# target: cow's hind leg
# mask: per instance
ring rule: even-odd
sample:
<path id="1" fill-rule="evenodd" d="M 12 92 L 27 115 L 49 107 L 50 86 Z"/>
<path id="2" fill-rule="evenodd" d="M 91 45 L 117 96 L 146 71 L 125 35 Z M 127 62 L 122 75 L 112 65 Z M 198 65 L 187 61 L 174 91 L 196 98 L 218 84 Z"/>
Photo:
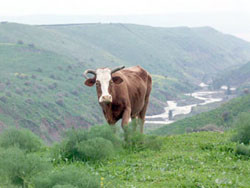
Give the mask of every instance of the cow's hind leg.
<path id="1" fill-rule="evenodd" d="M 146 113 L 149 101 L 149 98 L 152 86 L 152 82 L 151 77 L 148 77 L 148 82 L 147 93 L 146 93 L 144 106 L 139 114 L 138 124 L 140 125 L 140 132 L 143 133 L 144 129 L 144 125 Z"/>
<path id="2" fill-rule="evenodd" d="M 137 129 L 138 122 L 138 118 L 136 117 L 132 117 L 131 124 L 130 125 L 132 126 L 132 130 L 135 132 Z"/>
<path id="3" fill-rule="evenodd" d="M 149 97 L 147 97 L 145 101 L 144 107 L 143 108 L 139 114 L 138 119 L 138 121 L 137 121 L 140 127 L 140 132 L 143 133 L 144 129 L 144 125 L 146 113 L 147 107 L 148 107 Z"/>

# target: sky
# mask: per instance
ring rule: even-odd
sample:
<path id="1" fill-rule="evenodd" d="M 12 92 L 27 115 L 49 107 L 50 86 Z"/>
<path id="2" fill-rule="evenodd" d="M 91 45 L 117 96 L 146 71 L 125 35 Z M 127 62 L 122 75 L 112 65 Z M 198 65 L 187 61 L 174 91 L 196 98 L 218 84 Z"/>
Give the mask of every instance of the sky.
<path id="1" fill-rule="evenodd" d="M 250 0 L 0 0 L 0 21 L 9 21 L 30 24 L 56 24 L 82 22 L 120 22 L 150 25 L 155 26 L 171 27 L 176 26 L 211 26 L 223 32 L 235 35 L 244 39 L 250 41 Z"/>

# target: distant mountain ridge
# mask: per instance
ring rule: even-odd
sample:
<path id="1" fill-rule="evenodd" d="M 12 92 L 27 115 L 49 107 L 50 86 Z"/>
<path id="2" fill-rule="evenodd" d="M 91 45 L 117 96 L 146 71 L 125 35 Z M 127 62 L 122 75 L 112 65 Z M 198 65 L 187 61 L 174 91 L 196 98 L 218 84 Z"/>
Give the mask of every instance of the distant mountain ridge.
<path id="1" fill-rule="evenodd" d="M 72 127 L 87 127 L 96 123 L 100 123 L 104 121 L 101 110 L 97 102 L 95 88 L 86 88 L 83 84 L 82 72 L 87 68 L 110 67 L 121 65 L 129 66 L 140 65 L 150 72 L 153 77 L 153 89 L 150 106 L 148 113 L 160 113 L 166 100 L 182 97 L 184 93 L 193 91 L 206 75 L 210 77 L 232 66 L 242 65 L 250 59 L 250 43 L 229 35 L 225 35 L 211 28 L 206 27 L 202 28 L 160 28 L 128 24 L 91 24 L 69 25 L 35 26 L 3 22 L 5 23 L 0 23 L 0 129 L 9 126 L 25 127 L 31 129 L 38 134 L 48 140 L 59 138 L 59 132 L 65 128 Z"/>

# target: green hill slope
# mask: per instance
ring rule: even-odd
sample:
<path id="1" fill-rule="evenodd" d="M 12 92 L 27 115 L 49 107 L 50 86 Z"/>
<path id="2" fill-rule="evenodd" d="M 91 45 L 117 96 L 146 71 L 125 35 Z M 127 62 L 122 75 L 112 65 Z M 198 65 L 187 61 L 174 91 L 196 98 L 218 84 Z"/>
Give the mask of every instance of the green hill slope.
<path id="1" fill-rule="evenodd" d="M 199 28 L 189 28 L 185 27 L 175 28 L 157 28 L 153 27 L 128 24 L 84 24 L 82 25 L 77 25 L 47 26 L 44 28 L 53 30 L 71 37 L 77 40 L 83 40 L 100 48 L 111 53 L 113 55 L 124 61 L 129 62 L 130 65 L 137 64 L 141 64 L 153 73 L 158 74 L 175 76 L 180 78 L 187 77 L 201 78 L 205 74 L 213 74 L 235 64 L 241 64 L 250 59 L 250 44 L 244 41 L 228 35 L 225 35 L 209 27 Z"/>
<path id="2" fill-rule="evenodd" d="M 37 26 L 9 23 L 0 23 L 0 129 L 9 126 L 17 126 L 29 128 L 47 140 L 58 139 L 60 131 L 68 127 L 86 127 L 96 123 L 103 123 L 104 119 L 96 98 L 95 88 L 88 88 L 83 85 L 84 80 L 81 75 L 84 69 L 108 66 L 112 67 L 124 64 L 125 66 L 140 65 L 148 70 L 153 76 L 153 89 L 148 112 L 150 114 L 162 112 L 164 102 L 168 99 L 182 98 L 184 93 L 190 92 L 196 88 L 195 84 L 199 82 L 205 74 L 212 75 L 226 67 L 243 63 L 250 58 L 250 44 L 234 37 L 222 34 L 210 28 L 157 28 L 144 26 L 124 24 L 89 24 L 45 26 Z"/>
<path id="3" fill-rule="evenodd" d="M 133 153 L 120 156 L 101 165 L 96 168 L 102 177 L 105 177 L 104 184 L 108 187 L 248 187 L 250 175 L 249 160 L 234 156 L 234 148 L 236 144 L 229 141 L 231 135 L 227 134 L 213 133 L 205 132 L 207 133 L 195 133 L 168 137 L 164 138 L 164 145 L 160 151 L 145 151 L 137 153 Z"/>
<path id="4" fill-rule="evenodd" d="M 213 84 L 214 87 L 217 88 L 222 86 L 223 85 L 228 85 L 232 87 L 250 88 L 250 62 L 247 63 L 233 70 L 228 71 L 214 79 Z"/>
<path id="5" fill-rule="evenodd" d="M 238 116 L 241 112 L 249 112 L 250 114 L 250 95 L 245 95 L 247 96 L 240 97 L 233 99 L 227 103 L 224 104 L 220 107 L 216 109 L 206 112 L 190 117 L 175 122 L 169 125 L 167 125 L 156 130 L 152 132 L 153 134 L 162 135 L 180 134 L 185 133 L 187 128 L 200 128 L 206 126 L 204 125 L 212 124 L 226 128 L 231 127 L 233 122 Z"/>
<path id="6" fill-rule="evenodd" d="M 225 133 L 201 132 L 203 133 L 195 133 L 162 137 L 162 145 L 161 149 L 155 150 L 146 149 L 132 152 L 126 149 L 116 153 L 111 158 L 85 162 L 75 160 L 71 161 L 56 155 L 50 155 L 55 150 L 51 147 L 47 147 L 32 153 L 20 155 L 20 151 L 16 149 L 7 149 L 1 148 L 0 158 L 0 162 L 4 170 L 0 171 L 0 186 L 7 187 L 13 187 L 13 182 L 17 185 L 25 185 L 28 187 L 52 187 L 56 185 L 58 187 L 62 186 L 67 187 L 94 187 L 125 188 L 130 187 L 147 188 L 179 187 L 249 187 L 250 171 L 250 162 L 249 157 L 235 154 L 235 148 L 237 144 L 232 142 L 230 139 L 232 135 L 229 132 Z M 22 184 L 12 177 L 19 177 L 25 180 Z M 73 152 L 75 152 L 76 145 L 72 146 L 70 143 Z M 97 176 L 97 179 L 90 181 L 92 176 Z M 88 148 L 95 147 L 91 144 Z M 78 182 L 86 182 L 84 185 Z M 77 140 L 75 136 L 73 143 Z M 24 164 L 18 164 L 19 161 Z"/>
<path id="7" fill-rule="evenodd" d="M 70 64 L 73 62 L 66 57 L 60 56 L 51 52 L 24 45 L 6 44 L 0 44 L 0 110 L 0 123 L 2 127 L 7 126 L 19 126 L 28 128 L 49 140 L 52 135 L 55 139 L 59 137 L 58 133 L 59 129 L 74 126 L 88 126 L 92 122 L 96 122 L 99 116 L 89 116 L 88 114 L 100 113 L 97 105 L 88 108 L 92 104 L 88 101 L 95 101 L 96 97 L 91 90 L 84 91 L 81 74 L 81 64 Z M 99 121 L 103 120 L 99 117 Z M 85 99 L 88 95 L 88 100 Z"/>

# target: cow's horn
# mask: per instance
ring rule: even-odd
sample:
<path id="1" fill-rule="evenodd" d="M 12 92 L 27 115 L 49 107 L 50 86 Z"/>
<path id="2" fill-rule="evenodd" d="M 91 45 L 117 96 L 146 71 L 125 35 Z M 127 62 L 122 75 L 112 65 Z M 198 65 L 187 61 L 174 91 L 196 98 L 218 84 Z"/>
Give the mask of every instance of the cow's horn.
<path id="1" fill-rule="evenodd" d="M 112 74 L 120 70 L 125 68 L 125 66 L 121 66 L 119 67 L 115 68 L 111 71 L 111 75 Z"/>
<path id="2" fill-rule="evenodd" d="M 91 69 L 86 69 L 88 70 L 84 71 L 83 76 L 87 79 L 88 79 L 87 74 L 90 73 L 96 76 L 96 71 Z"/>

